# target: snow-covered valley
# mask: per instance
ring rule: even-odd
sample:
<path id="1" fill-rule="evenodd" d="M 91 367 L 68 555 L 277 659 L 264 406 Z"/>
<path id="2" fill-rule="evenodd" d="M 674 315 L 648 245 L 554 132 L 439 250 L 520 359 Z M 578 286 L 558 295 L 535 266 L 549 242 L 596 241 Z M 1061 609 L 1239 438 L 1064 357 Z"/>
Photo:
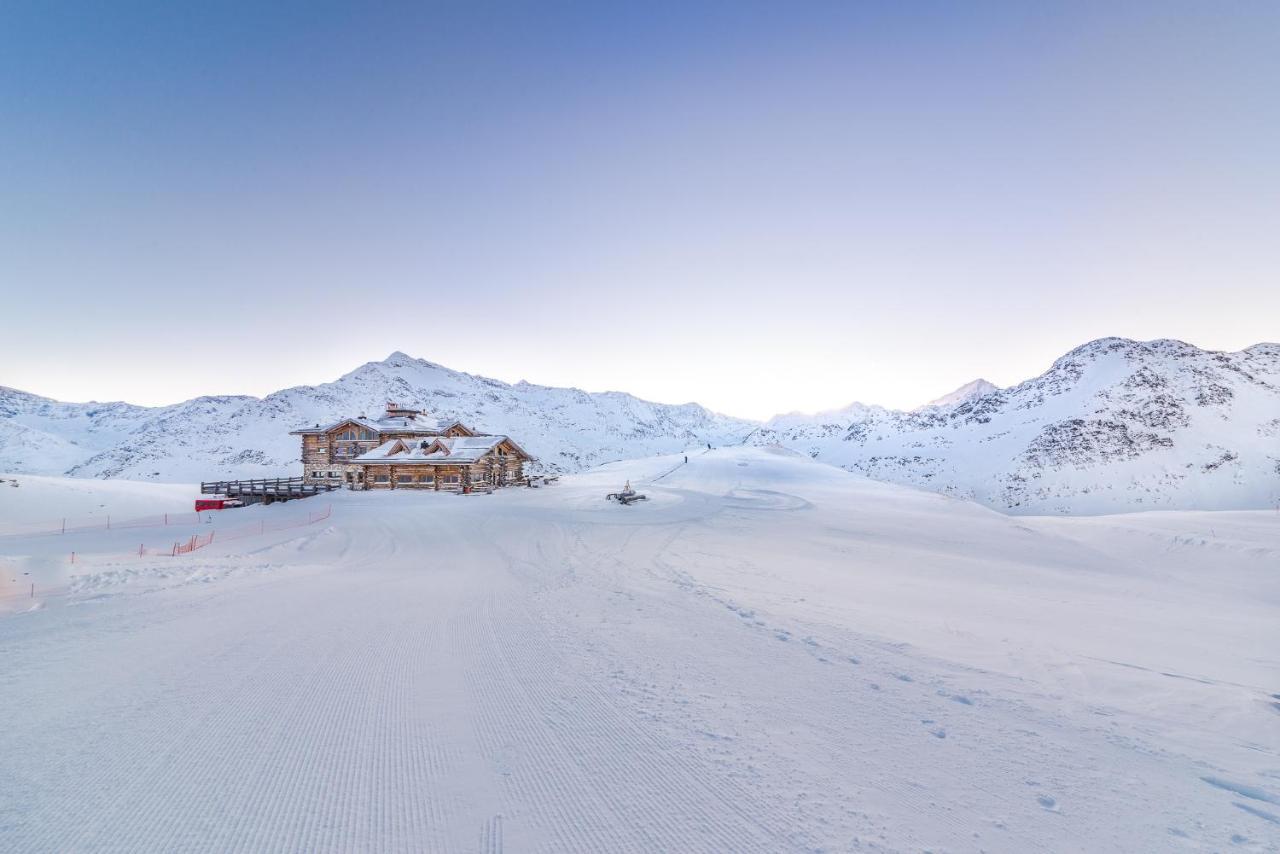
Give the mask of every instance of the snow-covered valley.
<path id="1" fill-rule="evenodd" d="M 779 449 L 737 447 L 609 464 L 545 488 L 471 496 L 336 492 L 326 521 L 219 544 L 177 558 L 129 555 L 141 539 L 188 531 L 95 530 L 77 534 L 0 535 L 0 583 L 8 587 L 0 617 L 0 851 L 432 850 L 437 851 L 1277 851 L 1280 841 L 1280 517 L 1273 511 L 1163 512 L 1078 518 L 1011 517 L 956 498 L 869 480 Z M 102 491 L 77 507 L 142 515 L 190 509 L 166 485 L 25 478 L 17 490 L 0 483 L 0 513 L 14 523 L 39 523 L 82 482 Z M 327 499 L 229 511 L 189 527 L 211 531 L 293 517 Z M 626 508 L 602 500 L 628 478 L 651 500 Z"/>

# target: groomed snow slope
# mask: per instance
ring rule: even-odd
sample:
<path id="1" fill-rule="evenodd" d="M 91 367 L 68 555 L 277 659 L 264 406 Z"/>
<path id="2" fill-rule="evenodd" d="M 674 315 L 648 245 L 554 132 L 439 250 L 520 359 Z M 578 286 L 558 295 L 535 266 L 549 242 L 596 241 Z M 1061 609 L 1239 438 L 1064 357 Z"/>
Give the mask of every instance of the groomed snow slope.
<path id="1" fill-rule="evenodd" d="M 396 493 L 338 493 L 326 523 L 204 549 L 181 559 L 122 559 L 114 532 L 77 535 L 86 561 L 72 568 L 46 562 L 49 538 L 0 538 L 2 563 L 64 593 L 37 600 L 42 607 L 0 618 L 0 851 L 436 850 L 441 851 L 1275 851 L 1280 837 L 1280 519 L 1272 512 L 1164 513 L 1077 519 L 1009 518 L 968 502 L 871 481 L 779 451 L 742 448 L 615 464 L 544 489 L 465 497 Z M 300 512 L 305 503 L 225 512 L 212 527 Z M 628 477 L 652 500 L 625 508 L 601 500 Z"/>

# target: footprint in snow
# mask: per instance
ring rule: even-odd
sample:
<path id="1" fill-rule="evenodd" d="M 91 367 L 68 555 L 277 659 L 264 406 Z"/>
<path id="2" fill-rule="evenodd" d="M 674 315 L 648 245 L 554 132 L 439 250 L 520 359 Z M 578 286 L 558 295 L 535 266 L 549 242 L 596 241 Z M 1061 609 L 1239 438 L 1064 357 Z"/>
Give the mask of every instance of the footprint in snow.
<path id="1" fill-rule="evenodd" d="M 1057 812 L 1058 808 L 1056 800 L 1052 797 L 1045 795 L 1041 795 L 1036 798 L 1038 804 L 1045 810 L 1050 811 Z"/>

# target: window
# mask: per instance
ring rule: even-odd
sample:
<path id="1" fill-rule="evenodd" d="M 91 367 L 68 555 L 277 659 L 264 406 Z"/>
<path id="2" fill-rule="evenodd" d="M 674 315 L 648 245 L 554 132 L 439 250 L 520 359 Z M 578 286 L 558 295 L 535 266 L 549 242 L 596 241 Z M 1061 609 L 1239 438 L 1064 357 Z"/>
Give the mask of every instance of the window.
<path id="1" fill-rule="evenodd" d="M 434 476 L 430 474 L 424 474 L 418 476 L 418 482 L 425 484 L 434 484 Z"/>
<path id="2" fill-rule="evenodd" d="M 336 479 L 341 477 L 341 472 L 337 471 L 330 471 L 327 476 L 330 478 Z"/>
<path id="3" fill-rule="evenodd" d="M 412 483 L 414 479 L 412 475 L 402 474 L 397 476 L 397 482 L 403 484 Z"/>
<path id="4" fill-rule="evenodd" d="M 451 475 L 444 475 L 442 478 L 442 482 L 445 484 L 455 485 L 460 482 L 460 476 L 455 474 Z"/>
<path id="5" fill-rule="evenodd" d="M 389 475 L 383 474 L 378 474 L 380 475 L 375 475 L 374 480 L 377 483 L 389 483 Z"/>

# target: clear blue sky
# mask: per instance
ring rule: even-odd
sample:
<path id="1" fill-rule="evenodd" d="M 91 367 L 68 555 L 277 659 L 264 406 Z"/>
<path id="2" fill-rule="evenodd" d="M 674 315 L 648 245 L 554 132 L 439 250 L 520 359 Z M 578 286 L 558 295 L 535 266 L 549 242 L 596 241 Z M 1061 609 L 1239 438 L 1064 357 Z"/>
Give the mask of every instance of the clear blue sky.
<path id="1" fill-rule="evenodd" d="M 1064 351 L 1095 336 L 1175 337 L 1220 350 L 1280 338 L 1280 7 L 1278 2 L 764 4 L 30 3 L 0 6 L 0 383 L 56 397 L 162 403 L 205 393 L 255 393 L 324 380 L 396 350 L 498 378 L 616 390 L 748 416 L 866 401 L 909 407 L 980 375 L 1003 385 L 1036 374 Z"/>

